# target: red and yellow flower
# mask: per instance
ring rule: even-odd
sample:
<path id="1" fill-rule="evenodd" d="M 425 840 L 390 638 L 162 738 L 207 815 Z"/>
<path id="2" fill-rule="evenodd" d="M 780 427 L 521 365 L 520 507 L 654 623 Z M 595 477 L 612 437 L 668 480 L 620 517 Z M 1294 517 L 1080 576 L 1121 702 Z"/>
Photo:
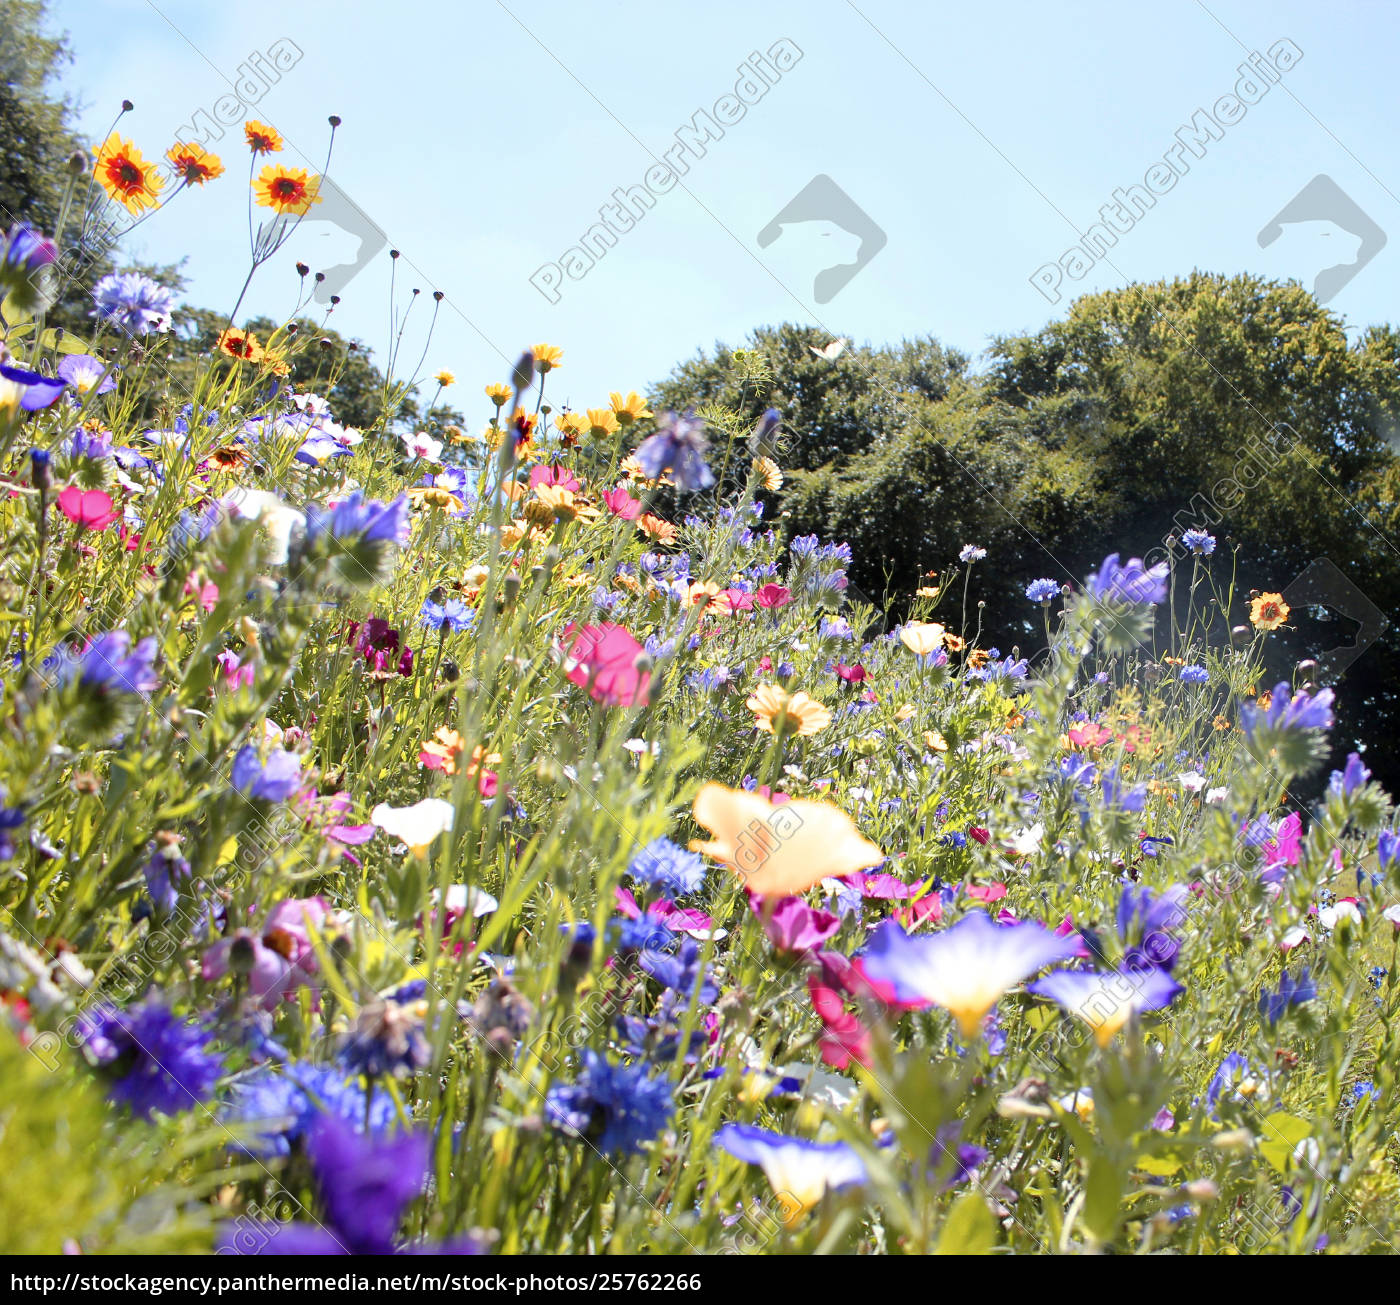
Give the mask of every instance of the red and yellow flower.
<path id="1" fill-rule="evenodd" d="M 322 202 L 319 192 L 321 177 L 306 170 L 268 164 L 253 183 L 255 202 L 260 206 L 273 209 L 279 214 L 304 215 L 312 204 Z"/>
<path id="2" fill-rule="evenodd" d="M 147 162 L 132 142 L 113 132 L 97 152 L 94 176 L 109 197 L 122 205 L 134 216 L 157 206 L 164 181 L 155 164 Z"/>

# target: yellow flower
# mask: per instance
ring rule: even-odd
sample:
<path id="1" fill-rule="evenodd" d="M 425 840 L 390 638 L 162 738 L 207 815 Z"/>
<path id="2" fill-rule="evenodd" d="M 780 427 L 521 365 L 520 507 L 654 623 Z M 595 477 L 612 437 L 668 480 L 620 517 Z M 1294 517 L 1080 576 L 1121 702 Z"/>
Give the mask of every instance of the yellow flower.
<path id="1" fill-rule="evenodd" d="M 534 525 L 547 526 L 560 522 L 595 517 L 598 511 L 576 499 L 573 491 L 559 486 L 540 484 L 535 491 L 535 498 L 526 503 L 523 509 L 524 514 Z"/>
<path id="2" fill-rule="evenodd" d="M 777 684 L 761 685 L 748 699 L 746 704 L 755 715 L 757 728 L 771 734 L 793 733 L 799 736 L 810 736 L 829 726 L 833 716 L 828 708 L 804 692 L 790 693 Z"/>
<path id="3" fill-rule="evenodd" d="M 441 369 L 436 373 L 434 378 L 440 386 L 445 387 L 452 385 L 455 381 L 455 374 L 451 371 L 447 369 Z"/>
<path id="4" fill-rule="evenodd" d="M 205 151 L 199 144 L 177 142 L 166 152 L 166 157 L 187 184 L 203 185 L 206 181 L 214 179 L 223 174 L 224 166 L 218 157 Z"/>
<path id="5" fill-rule="evenodd" d="M 924 741 L 929 750 L 935 752 L 948 752 L 948 744 L 942 733 L 933 729 L 924 733 Z"/>
<path id="6" fill-rule="evenodd" d="M 915 590 L 915 596 L 922 598 L 933 599 L 937 597 L 940 591 L 938 587 L 923 586 Z"/>
<path id="7" fill-rule="evenodd" d="M 683 605 L 689 607 L 699 606 L 705 608 L 727 608 L 727 602 L 718 598 L 722 588 L 714 581 L 695 581 L 688 586 Z"/>
<path id="8" fill-rule="evenodd" d="M 283 149 L 283 139 L 275 129 L 257 120 L 251 120 L 245 124 L 245 138 L 253 154 L 265 154 L 279 152 Z"/>
<path id="9" fill-rule="evenodd" d="M 884 859 L 883 851 L 863 837 L 849 816 L 835 806 L 802 798 L 776 806 L 757 793 L 743 792 L 713 782 L 704 784 L 694 798 L 693 815 L 697 822 L 711 832 L 711 841 L 693 840 L 690 848 L 726 865 L 740 877 L 751 891 L 763 895 L 787 896 L 802 893 L 827 877 L 841 877 L 872 866 Z"/>
<path id="10" fill-rule="evenodd" d="M 590 434 L 596 438 L 612 435 L 619 429 L 619 423 L 617 417 L 610 408 L 587 409 L 587 419 L 589 423 Z"/>
<path id="11" fill-rule="evenodd" d="M 761 455 L 753 460 L 753 471 L 760 485 L 769 492 L 776 492 L 780 490 L 784 482 L 784 477 L 781 469 L 773 459 Z"/>
<path id="12" fill-rule="evenodd" d="M 558 414 L 553 418 L 556 431 L 564 445 L 571 447 L 588 429 L 588 423 L 582 415 L 576 412 L 566 411 Z"/>
<path id="13" fill-rule="evenodd" d="M 485 386 L 485 393 L 498 409 L 510 400 L 512 393 L 511 386 L 501 383 L 492 383 Z"/>
<path id="14" fill-rule="evenodd" d="M 1289 617 L 1291 610 L 1290 606 L 1277 592 L 1266 592 L 1260 594 L 1251 601 L 1250 619 L 1255 628 L 1270 631 L 1278 629 Z"/>
<path id="15" fill-rule="evenodd" d="M 222 332 L 217 342 L 218 349 L 227 356 L 243 361 L 259 362 L 265 352 L 253 334 L 231 327 Z"/>
<path id="16" fill-rule="evenodd" d="M 561 365 L 562 348 L 545 343 L 534 345 L 533 356 L 536 368 L 542 373 L 547 373 L 551 370 Z"/>
<path id="17" fill-rule="evenodd" d="M 445 487 L 439 486 L 424 487 L 415 485 L 405 491 L 412 507 L 419 508 L 424 507 L 455 511 L 461 511 L 464 507 L 464 501 Z"/>
<path id="18" fill-rule="evenodd" d="M 259 206 L 271 208 L 281 215 L 291 214 L 304 215 L 313 204 L 322 202 L 319 192 L 320 177 L 305 170 L 268 164 L 253 183 L 255 201 Z"/>
<path id="19" fill-rule="evenodd" d="M 941 647 L 945 630 L 941 624 L 910 621 L 903 626 L 900 633 L 901 642 L 914 653 L 921 656 L 928 655 Z"/>
<path id="20" fill-rule="evenodd" d="M 634 421 L 654 416 L 646 407 L 645 400 L 634 391 L 629 391 L 625 398 L 618 392 L 610 392 L 610 399 L 612 410 L 622 425 L 629 425 Z"/>
<path id="21" fill-rule="evenodd" d="M 147 163 L 133 143 L 113 132 L 99 149 L 96 159 L 94 175 L 109 197 L 122 205 L 133 215 L 139 216 L 145 209 L 157 207 L 159 194 L 164 186 L 164 180 L 153 163 Z"/>

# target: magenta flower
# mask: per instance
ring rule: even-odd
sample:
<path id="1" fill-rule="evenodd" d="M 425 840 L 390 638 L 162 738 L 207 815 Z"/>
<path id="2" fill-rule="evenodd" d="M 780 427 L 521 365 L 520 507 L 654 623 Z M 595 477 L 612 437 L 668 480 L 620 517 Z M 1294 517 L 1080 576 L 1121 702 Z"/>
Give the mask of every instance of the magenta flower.
<path id="1" fill-rule="evenodd" d="M 801 953 L 818 948 L 839 930 L 841 922 L 838 915 L 810 906 L 800 897 L 790 896 L 772 900 L 751 893 L 750 905 L 760 920 L 769 939 L 781 953 Z"/>
<path id="2" fill-rule="evenodd" d="M 202 958 L 201 975 L 206 982 L 215 982 L 231 972 L 247 977 L 250 994 L 260 999 L 264 1009 L 274 1010 L 279 1000 L 292 1001 L 299 986 L 315 988 L 319 968 L 310 936 L 313 929 L 321 931 L 330 910 L 324 898 L 318 897 L 285 900 L 269 911 L 260 934 L 243 928 L 213 945 Z"/>
<path id="3" fill-rule="evenodd" d="M 62 513 L 80 529 L 95 531 L 103 530 L 121 517 L 121 510 L 115 507 L 111 496 L 100 490 L 83 490 L 77 486 L 71 485 L 60 492 L 57 498 L 57 505 Z"/>
<path id="4" fill-rule="evenodd" d="M 649 701 L 650 669 L 642 669 L 637 665 L 645 650 L 624 627 L 611 623 L 583 626 L 572 623 L 563 632 L 562 651 L 566 676 L 572 683 L 586 689 L 595 700 L 606 706 L 646 706 Z"/>

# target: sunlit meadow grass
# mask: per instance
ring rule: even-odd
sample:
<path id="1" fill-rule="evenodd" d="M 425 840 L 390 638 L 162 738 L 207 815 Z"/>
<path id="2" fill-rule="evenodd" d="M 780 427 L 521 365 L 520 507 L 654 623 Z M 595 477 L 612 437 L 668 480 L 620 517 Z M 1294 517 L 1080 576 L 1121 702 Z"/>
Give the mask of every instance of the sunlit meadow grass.
<path id="1" fill-rule="evenodd" d="M 767 440 L 720 412 L 651 415 L 633 394 L 576 417 L 550 408 L 550 374 L 568 355 L 542 344 L 468 400 L 472 432 L 395 422 L 417 374 L 386 381 L 380 421 L 360 433 L 335 423 L 338 357 L 298 396 L 278 374 L 319 348 L 304 328 L 208 354 L 187 386 L 164 366 L 164 335 L 97 314 L 90 338 L 59 337 L 13 295 L 4 306 L 4 727 L 0 751 L 5 1084 L 0 1242 L 8 1250 L 436 1248 L 458 1252 L 1376 1251 L 1395 1237 L 1396 878 L 1390 802 L 1356 762 L 1311 806 L 1295 798 L 1329 722 L 1325 688 L 1260 680 L 1268 624 L 1238 590 L 1271 585 L 1200 540 L 1161 575 L 1110 558 L 1090 583 L 1032 583 L 1022 632 L 978 630 L 976 548 L 950 537 L 945 568 L 890 618 L 850 592 L 838 543 L 780 537 Z M 84 383 L 44 390 L 64 359 L 95 359 Z M 387 1157 L 400 1183 L 389 1193 L 368 1178 Z M 271 227 L 251 249 L 255 273 L 279 237 Z"/>

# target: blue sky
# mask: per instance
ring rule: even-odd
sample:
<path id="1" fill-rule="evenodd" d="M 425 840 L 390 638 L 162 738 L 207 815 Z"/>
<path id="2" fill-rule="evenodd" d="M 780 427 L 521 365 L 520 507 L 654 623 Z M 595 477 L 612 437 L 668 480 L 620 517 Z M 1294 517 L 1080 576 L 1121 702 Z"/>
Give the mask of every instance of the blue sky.
<path id="1" fill-rule="evenodd" d="M 329 176 L 367 219 L 362 231 L 403 251 L 402 282 L 447 295 L 426 364 L 456 371 L 465 405 L 526 345 L 549 340 L 567 351 L 550 389 L 555 402 L 593 407 L 612 389 L 642 388 L 698 349 L 783 319 L 874 344 L 926 333 L 976 356 L 994 335 L 1035 329 L 1063 313 L 1076 294 L 1200 269 L 1298 278 L 1307 286 L 1330 265 L 1329 304 L 1354 329 L 1400 316 L 1400 184 L 1392 135 L 1400 89 L 1393 75 L 1400 8 L 1388 3 L 1086 3 L 920 4 L 883 1 L 680 5 L 474 0 L 465 4 L 243 0 L 237 5 L 141 0 L 56 0 L 52 22 L 69 30 L 76 60 L 66 77 L 90 137 L 100 140 L 123 96 L 137 105 L 122 125 L 150 157 L 240 84 L 239 66 L 279 45 L 301 52 L 271 89 L 254 80 L 246 116 L 270 121 L 289 141 L 285 161 L 320 169 L 331 112 L 343 117 Z M 242 116 L 226 103 L 225 178 L 179 198 L 132 236 L 129 253 L 154 262 L 189 256 L 189 301 L 227 311 L 248 269 Z M 723 134 L 673 156 L 685 175 L 654 171 L 654 201 L 581 277 L 567 259 L 618 188 L 640 187 L 700 110 Z M 298 258 L 317 268 L 353 263 L 361 240 L 342 223 L 307 223 L 255 282 L 248 309 L 280 316 L 292 305 Z M 333 324 L 382 353 L 388 336 L 389 259 L 382 249 L 345 284 Z M 1094 260 L 1064 258 L 1121 187 L 1147 190 Z M 1217 125 L 1198 148 L 1181 147 L 1176 134 L 1204 110 Z M 1266 66 L 1241 87 L 1239 66 L 1256 51 Z M 825 176 L 859 216 L 835 215 Z M 852 275 L 816 276 L 876 250 Z M 758 235 L 786 210 L 778 238 L 760 248 Z M 739 66 L 755 51 L 764 56 L 758 81 Z M 418 357 L 411 318 L 404 355 Z"/>

